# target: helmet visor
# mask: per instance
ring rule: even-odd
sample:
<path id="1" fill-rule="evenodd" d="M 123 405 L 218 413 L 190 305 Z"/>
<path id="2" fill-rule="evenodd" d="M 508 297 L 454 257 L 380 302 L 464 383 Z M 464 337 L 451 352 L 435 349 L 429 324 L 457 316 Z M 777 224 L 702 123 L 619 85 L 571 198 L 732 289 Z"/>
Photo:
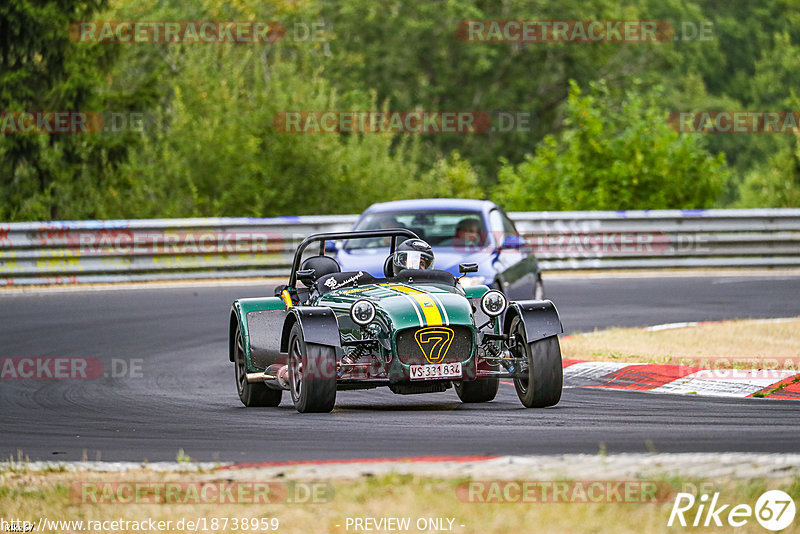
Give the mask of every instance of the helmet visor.
<path id="1" fill-rule="evenodd" d="M 404 269 L 429 269 L 433 268 L 434 262 L 434 256 L 428 253 L 417 251 L 401 251 L 394 254 L 394 261 L 395 271 L 398 272 Z"/>

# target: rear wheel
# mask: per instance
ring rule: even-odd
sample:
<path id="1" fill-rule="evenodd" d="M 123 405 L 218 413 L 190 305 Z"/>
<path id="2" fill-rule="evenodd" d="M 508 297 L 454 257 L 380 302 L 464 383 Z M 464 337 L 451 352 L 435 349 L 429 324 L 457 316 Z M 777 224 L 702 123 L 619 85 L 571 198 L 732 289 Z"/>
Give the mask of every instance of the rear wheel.
<path id="1" fill-rule="evenodd" d="M 294 405 L 298 412 L 305 413 L 324 413 L 329 412 L 334 408 L 336 393 L 336 357 L 334 348 L 325 345 L 309 344 L 305 342 L 300 324 L 295 322 L 290 333 L 288 366 L 290 389 Z"/>
<path id="2" fill-rule="evenodd" d="M 527 408 L 553 406 L 559 402 L 561 395 L 563 383 L 563 372 L 560 348 L 557 336 L 548 337 L 529 344 L 525 332 L 524 324 L 519 316 L 515 316 L 510 326 L 511 349 L 515 356 L 526 359 L 528 363 L 527 376 L 514 379 L 515 388 L 522 404 Z"/>
<path id="3" fill-rule="evenodd" d="M 262 383 L 249 383 L 246 378 L 247 370 L 243 347 L 243 342 L 240 327 L 237 326 L 235 334 L 234 356 L 235 374 L 238 394 L 241 401 L 246 407 L 276 407 L 281 403 L 282 391 L 270 388 Z"/>
<path id="4" fill-rule="evenodd" d="M 498 391 L 499 385 L 499 379 L 496 377 L 488 377 L 473 381 L 461 382 L 455 382 L 454 387 L 461 401 L 465 403 L 475 403 L 488 402 L 494 399 Z"/>

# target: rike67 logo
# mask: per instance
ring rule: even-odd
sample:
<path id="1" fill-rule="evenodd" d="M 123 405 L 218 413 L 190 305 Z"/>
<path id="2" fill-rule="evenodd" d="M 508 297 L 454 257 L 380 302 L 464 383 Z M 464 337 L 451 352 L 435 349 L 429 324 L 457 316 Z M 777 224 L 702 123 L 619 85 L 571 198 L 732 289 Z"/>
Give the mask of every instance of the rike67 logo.
<path id="1" fill-rule="evenodd" d="M 726 524 L 731 527 L 742 527 L 754 518 L 764 528 L 771 531 L 780 531 L 792 525 L 796 512 L 795 504 L 791 496 L 780 490 L 769 490 L 762 494 L 756 502 L 755 507 L 745 504 L 734 505 L 722 503 L 720 499 L 720 493 L 716 492 L 710 497 L 705 492 L 697 498 L 692 493 L 677 493 L 671 512 L 667 526 L 679 525 L 685 527 L 722 527 Z"/>

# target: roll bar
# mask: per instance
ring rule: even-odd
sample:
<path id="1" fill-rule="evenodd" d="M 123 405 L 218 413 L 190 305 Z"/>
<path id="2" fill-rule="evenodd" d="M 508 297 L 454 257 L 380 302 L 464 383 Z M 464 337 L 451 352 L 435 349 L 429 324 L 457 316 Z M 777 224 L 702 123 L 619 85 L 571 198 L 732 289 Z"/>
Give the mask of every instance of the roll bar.
<path id="1" fill-rule="evenodd" d="M 410 230 L 402 228 L 393 228 L 395 229 L 372 230 L 314 234 L 305 238 L 297 247 L 292 264 L 292 268 L 288 285 L 291 288 L 296 288 L 297 274 L 305 249 L 311 244 L 315 242 L 320 242 L 319 255 L 323 256 L 325 252 L 325 242 L 329 240 L 354 239 L 381 237 L 391 237 L 390 254 L 394 253 L 396 246 L 398 237 L 403 237 L 411 239 L 420 239 L 419 236 Z"/>

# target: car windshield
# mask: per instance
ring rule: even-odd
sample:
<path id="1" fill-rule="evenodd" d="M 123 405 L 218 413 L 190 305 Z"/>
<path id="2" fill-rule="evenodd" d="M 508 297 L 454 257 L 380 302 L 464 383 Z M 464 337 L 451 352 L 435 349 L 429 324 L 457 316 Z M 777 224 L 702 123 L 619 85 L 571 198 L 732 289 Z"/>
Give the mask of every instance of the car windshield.
<path id="1" fill-rule="evenodd" d="M 447 211 L 420 211 L 386 212 L 367 214 L 357 225 L 356 230 L 372 230 L 394 228 L 407 228 L 434 247 L 455 247 L 465 244 L 483 245 L 486 241 L 487 234 L 485 225 L 479 212 L 445 210 Z M 344 245 L 345 250 L 380 248 L 389 246 L 391 238 L 349 239 Z"/>

